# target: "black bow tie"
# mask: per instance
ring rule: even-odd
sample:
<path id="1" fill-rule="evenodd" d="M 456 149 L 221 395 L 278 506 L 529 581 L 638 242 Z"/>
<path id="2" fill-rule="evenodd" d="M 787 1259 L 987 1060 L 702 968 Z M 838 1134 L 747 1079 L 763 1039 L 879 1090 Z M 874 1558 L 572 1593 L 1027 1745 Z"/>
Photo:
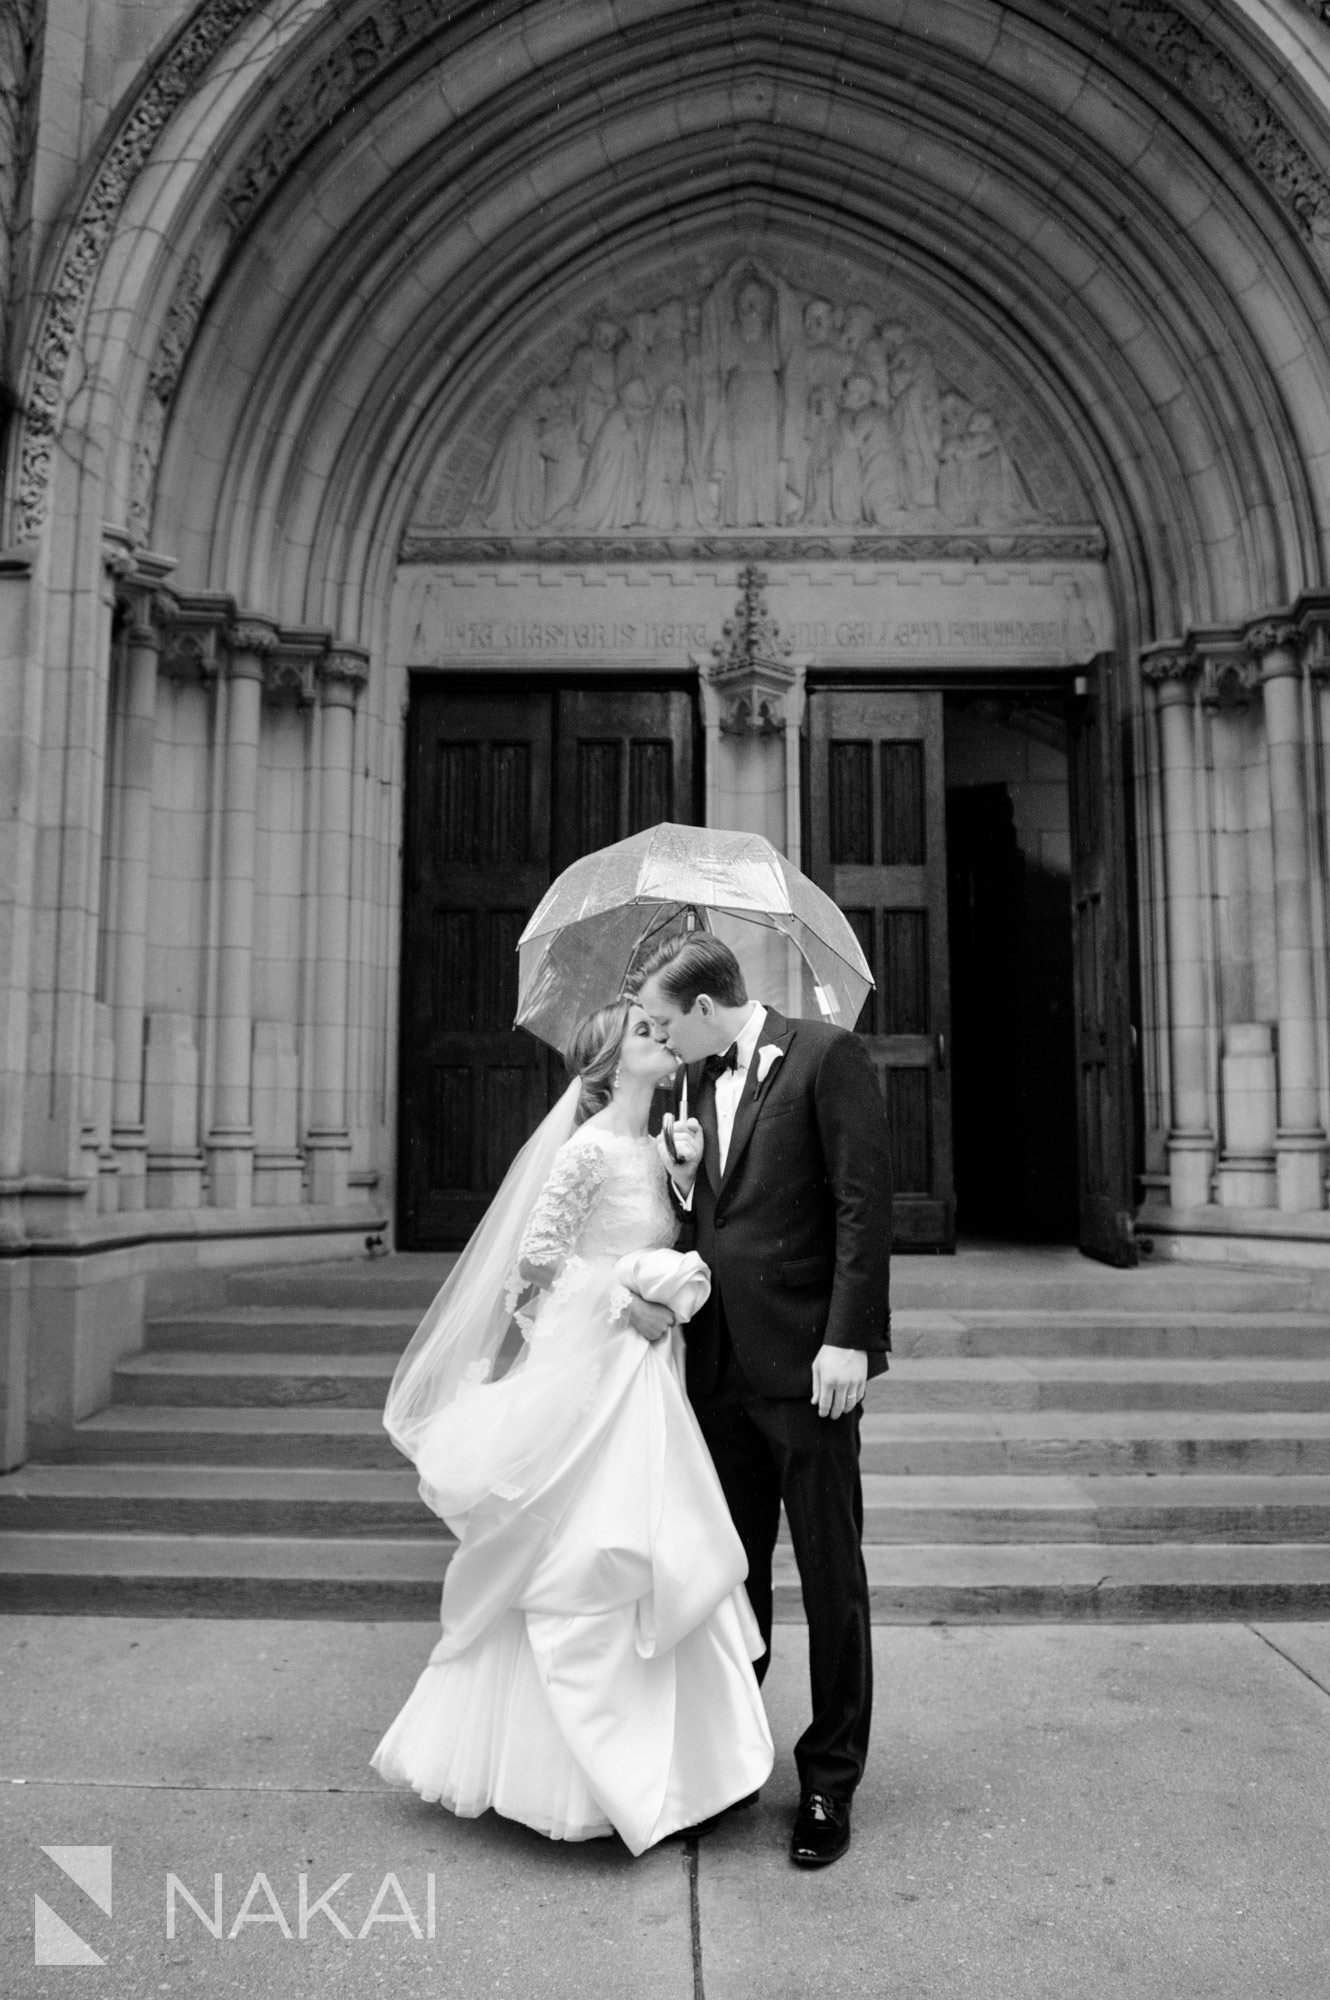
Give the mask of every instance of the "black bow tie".
<path id="1" fill-rule="evenodd" d="M 736 1071 L 738 1059 L 737 1043 L 733 1043 L 723 1054 L 712 1054 L 705 1059 L 704 1068 L 705 1077 L 714 1081 L 726 1071 Z"/>

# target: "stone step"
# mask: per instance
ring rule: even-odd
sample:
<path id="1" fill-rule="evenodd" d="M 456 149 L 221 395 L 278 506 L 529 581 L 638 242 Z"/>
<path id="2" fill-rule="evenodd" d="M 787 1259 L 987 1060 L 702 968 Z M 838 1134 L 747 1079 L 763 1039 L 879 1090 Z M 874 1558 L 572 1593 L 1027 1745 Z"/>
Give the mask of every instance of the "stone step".
<path id="1" fill-rule="evenodd" d="M 419 1537 L 432 1518 L 419 1497 L 415 1471 L 400 1460 L 401 1470 L 367 1470 L 118 1464 L 84 1465 L 34 1463 L 0 1479 L 0 1529 L 70 1531 L 93 1526 L 100 1532 L 223 1535 Z"/>
<path id="2" fill-rule="evenodd" d="M 888 1372 L 870 1383 L 865 1406 L 869 1411 L 900 1414 L 919 1411 L 1025 1412 L 1058 1410 L 1101 1413 L 1152 1410 L 1261 1412 L 1330 1410 L 1330 1360 L 1273 1357 L 1203 1360 L 1030 1357 L 918 1359 L 906 1356 L 894 1359 Z"/>
<path id="3" fill-rule="evenodd" d="M 1134 1358 L 1263 1357 L 1277 1355 L 1330 1358 L 1330 1316 L 1314 1313 L 1203 1313 L 1191 1310 L 1114 1311 L 970 1310 L 946 1312 L 907 1308 L 893 1314 L 893 1344 L 901 1358 L 940 1358 L 1020 1356 Z M 358 1306 L 240 1305 L 180 1314 L 148 1321 L 145 1336 L 146 1351 L 401 1353 L 420 1322 L 416 1311 L 366 1304 Z"/>
<path id="4" fill-rule="evenodd" d="M 1315 1272 L 1211 1269 L 1195 1265 L 1168 1264 L 1123 1271 L 1097 1263 L 1070 1248 L 963 1248 L 955 1257 L 897 1255 L 892 1261 L 893 1310 L 998 1310 L 1088 1311 L 1098 1307 L 1140 1311 L 1247 1312 L 1296 1312 L 1317 1306 L 1330 1311 L 1330 1285 Z M 456 1260 L 453 1253 L 397 1254 L 386 1258 L 258 1269 L 228 1275 L 225 1298 L 232 1304 L 347 1308 L 362 1300 L 383 1307 L 423 1313 Z"/>
<path id="5" fill-rule="evenodd" d="M 450 1549 L 442 1536 L 392 1540 L 11 1532 L 0 1534 L 0 1602 L 7 1611 L 160 1615 L 379 1618 L 433 1621 Z M 866 1551 L 874 1623 L 1316 1618 L 1330 1617 L 1330 1545 L 1171 1544 L 1127 1547 L 1065 1543 L 1050 1546 L 880 1545 Z M 776 1615 L 783 1624 L 803 1620 L 797 1577 L 789 1550 L 776 1551 Z"/>
<path id="6" fill-rule="evenodd" d="M 902 1358 L 995 1358 L 1009 1356 L 1061 1358 L 1175 1359 L 1296 1357 L 1330 1359 L 1330 1316 L 1319 1313 L 1244 1313 L 1179 1310 L 1128 1311 L 960 1310 L 949 1312 L 904 1309 L 893 1314 L 893 1350 Z"/>
<path id="7" fill-rule="evenodd" d="M 400 1356 L 420 1321 L 417 1312 L 367 1305 L 354 1307 L 242 1305 L 149 1320 L 145 1328 L 145 1351 L 153 1352 L 378 1353 Z"/>
<path id="8" fill-rule="evenodd" d="M 381 1409 L 396 1364 L 393 1354 L 356 1354 L 156 1350 L 129 1357 L 113 1369 L 112 1400 L 137 1404 L 187 1404 L 216 1406 L 330 1404 Z"/>
<path id="9" fill-rule="evenodd" d="M 864 1477 L 865 1543 L 1056 1542 L 1330 1542 L 1330 1478 L 1186 1475 L 1073 1478 L 1059 1475 L 956 1477 L 869 1474 Z M 426 1517 L 413 1472 L 206 1466 L 32 1464 L 0 1479 L 0 1530 L 25 1531 L 255 1535 L 417 1538 Z"/>
<path id="10" fill-rule="evenodd" d="M 876 1412 L 863 1419 L 861 1461 L 865 1472 L 933 1475 L 1191 1473 L 1330 1474 L 1330 1412 L 1284 1413 L 1157 1411 L 1115 1412 Z M 383 1429 L 378 1407 L 153 1405 L 117 1403 L 76 1424 L 67 1462 L 141 1462 L 400 1470 L 404 1462 Z"/>
<path id="11" fill-rule="evenodd" d="M 1084 1476 L 1143 1474 L 1330 1474 L 1330 1412 L 1195 1412 L 1190 1410 L 1079 1412 L 878 1412 L 864 1416 L 861 1432 L 861 1464 L 866 1473 L 957 1476 L 1057 1474 Z"/>
<path id="12" fill-rule="evenodd" d="M 1090 1411 L 1160 1409 L 1273 1411 L 1330 1411 L 1330 1361 L 1280 1357 L 1201 1360 L 1030 1357 L 918 1359 L 904 1355 L 870 1385 L 867 1408 L 877 1411 L 955 1410 L 1022 1411 L 1060 1409 Z M 265 1353 L 152 1350 L 120 1362 L 113 1374 L 113 1400 L 133 1404 L 268 1405 L 334 1404 L 380 1409 L 395 1366 L 392 1354 Z"/>
<path id="13" fill-rule="evenodd" d="M 76 1424 L 65 1462 L 145 1462 L 365 1469 L 400 1469 L 405 1462 L 383 1429 L 380 1406 L 228 1406 L 115 1403 Z"/>

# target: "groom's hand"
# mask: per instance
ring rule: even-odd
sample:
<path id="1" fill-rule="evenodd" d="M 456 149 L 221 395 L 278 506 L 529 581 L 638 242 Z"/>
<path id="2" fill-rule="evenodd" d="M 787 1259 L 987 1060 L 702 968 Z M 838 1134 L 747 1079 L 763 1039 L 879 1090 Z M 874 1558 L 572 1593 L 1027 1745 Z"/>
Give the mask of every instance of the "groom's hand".
<path id="1" fill-rule="evenodd" d="M 819 1416 L 837 1418 L 862 1401 L 867 1382 L 867 1353 L 863 1350 L 823 1344 L 813 1362 L 811 1401 L 817 1406 Z"/>
<path id="2" fill-rule="evenodd" d="M 653 1344 L 669 1333 L 674 1324 L 674 1315 L 669 1307 L 658 1302 L 649 1301 L 634 1294 L 631 1298 L 627 1313 L 629 1323 L 640 1336 Z"/>

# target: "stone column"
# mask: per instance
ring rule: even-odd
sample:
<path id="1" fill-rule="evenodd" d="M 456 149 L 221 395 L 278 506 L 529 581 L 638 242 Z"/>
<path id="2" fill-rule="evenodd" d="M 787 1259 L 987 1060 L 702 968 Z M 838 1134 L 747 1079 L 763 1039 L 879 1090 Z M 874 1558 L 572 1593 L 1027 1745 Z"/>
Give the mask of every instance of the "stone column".
<path id="1" fill-rule="evenodd" d="M 227 699 L 222 781 L 216 1038 L 212 1128 L 207 1141 L 213 1206 L 244 1209 L 252 1205 L 254 1144 L 251 1103 L 252 1024 L 252 966 L 258 753 L 265 658 L 276 648 L 276 629 L 264 621 L 246 620 L 227 627 Z"/>
<path id="2" fill-rule="evenodd" d="M 354 708 L 368 673 L 367 655 L 356 649 L 336 646 L 318 663 L 320 725 L 319 815 L 317 857 L 318 951 L 314 968 L 313 1075 L 307 1142 L 310 1200 L 316 1204 L 341 1204 L 346 1202 L 351 1151 L 347 1112 L 349 965 Z"/>
<path id="3" fill-rule="evenodd" d="M 1322 1178 L 1326 1136 L 1321 1122 L 1313 954 L 1310 833 L 1305 765 L 1300 634 L 1291 620 L 1275 619 L 1254 624 L 1247 633 L 1248 645 L 1261 677 L 1270 790 L 1274 869 L 1276 958 L 1278 986 L 1278 1125 L 1275 1145 L 1279 1209 L 1290 1213 L 1317 1210 L 1323 1205 Z"/>
<path id="4" fill-rule="evenodd" d="M 1182 1210 L 1208 1205 L 1215 1150 L 1207 1041 L 1206 986 L 1203 938 L 1194 688 L 1200 663 L 1183 645 L 1170 643 L 1149 648 L 1142 656 L 1142 675 L 1156 689 L 1160 729 L 1168 975 L 1168 1005 L 1172 1119 L 1167 1140 L 1171 1205 Z"/>
<path id="5" fill-rule="evenodd" d="M 119 1208 L 140 1209 L 146 1205 L 146 1136 L 144 1120 L 144 1065 L 146 974 L 158 669 L 163 637 L 153 619 L 157 611 L 157 587 L 175 563 L 170 559 L 141 555 L 127 589 L 130 617 L 124 636 L 126 680 L 122 713 L 119 771 L 116 916 L 111 1002 L 114 1057 L 111 1115 L 111 1146 L 119 1161 Z"/>

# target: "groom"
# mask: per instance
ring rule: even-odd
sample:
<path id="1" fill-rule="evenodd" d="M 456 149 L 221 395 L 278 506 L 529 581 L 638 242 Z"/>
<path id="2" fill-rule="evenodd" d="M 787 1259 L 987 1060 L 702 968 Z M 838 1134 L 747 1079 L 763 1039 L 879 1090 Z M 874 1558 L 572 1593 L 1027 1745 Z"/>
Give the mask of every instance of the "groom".
<path id="1" fill-rule="evenodd" d="M 749 999 L 738 962 L 726 946 L 706 932 L 662 944 L 642 968 L 637 996 L 659 1034 L 687 1066 L 689 1121 L 666 1121 L 678 1160 L 670 1169 L 713 1281 L 709 1303 L 687 1329 L 687 1388 L 749 1561 L 747 1588 L 767 1650 L 756 1668 L 761 1679 L 770 1658 L 773 1553 L 784 1501 L 808 1619 L 813 1718 L 794 1750 L 802 1795 L 792 1832 L 791 1859 L 803 1867 L 827 1866 L 849 1848 L 851 1798 L 864 1769 L 871 1718 L 872 1668 L 869 1594 L 862 1553 L 859 1414 L 867 1379 L 888 1368 L 891 1193 L 885 1108 L 868 1055 L 855 1034 L 816 1021 L 789 1021 Z"/>

